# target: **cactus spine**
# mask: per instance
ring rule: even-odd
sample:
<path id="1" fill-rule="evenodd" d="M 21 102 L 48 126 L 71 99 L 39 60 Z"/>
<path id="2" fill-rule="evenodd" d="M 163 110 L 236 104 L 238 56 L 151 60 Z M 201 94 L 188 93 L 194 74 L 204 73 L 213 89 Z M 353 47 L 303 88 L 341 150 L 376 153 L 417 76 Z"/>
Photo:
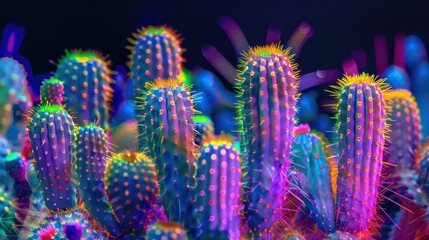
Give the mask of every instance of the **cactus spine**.
<path id="1" fill-rule="evenodd" d="M 246 219 L 251 231 L 260 231 L 269 230 L 279 217 L 283 197 L 286 191 L 285 187 L 286 177 L 285 171 L 289 168 L 290 162 L 289 156 L 291 145 L 293 141 L 293 129 L 295 122 L 295 107 L 298 96 L 297 92 L 298 82 L 294 64 L 287 51 L 283 50 L 281 46 L 273 45 L 252 48 L 245 56 L 239 65 L 237 85 L 238 95 L 238 121 L 241 133 L 241 150 L 242 158 L 247 168 L 243 172 L 247 173 L 243 182 L 245 194 L 244 199 Z"/>
<path id="2" fill-rule="evenodd" d="M 109 85 L 112 81 L 110 74 L 109 64 L 102 55 L 95 52 L 87 51 L 74 50 L 70 52 L 68 50 L 58 64 L 55 77 L 63 81 L 65 94 L 64 102 L 75 116 L 76 124 L 83 125 L 94 122 L 98 122 L 102 128 L 106 129 L 108 127 L 109 109 L 109 103 L 112 94 L 112 90 Z"/>
<path id="3" fill-rule="evenodd" d="M 114 212 L 118 218 L 122 228 L 128 233 L 139 234 L 145 233 L 147 225 L 151 217 L 150 214 L 155 205 L 159 189 L 156 176 L 156 169 L 151 158 L 142 153 L 125 151 L 115 155 L 108 161 L 105 172 L 105 185 L 107 197 L 113 208 Z"/>
<path id="4" fill-rule="evenodd" d="M 72 209 L 76 206 L 75 191 L 72 184 L 72 165 L 71 160 L 74 149 L 74 124 L 70 115 L 61 106 L 55 105 L 42 105 L 37 107 L 33 116 L 28 123 L 29 135 L 34 156 L 34 164 L 40 183 L 42 187 L 43 195 L 46 207 L 52 212 L 57 212 L 68 211 Z"/>
<path id="5" fill-rule="evenodd" d="M 153 82 L 146 85 L 147 89 L 139 99 L 142 103 L 138 105 L 142 110 L 143 114 L 139 119 L 139 124 L 143 127 L 140 142 L 147 143 L 148 153 L 155 160 L 158 172 L 158 177 L 160 184 L 160 194 L 165 211 L 169 220 L 178 222 L 182 224 L 190 230 L 191 224 L 194 179 L 194 119 L 193 99 L 189 91 L 189 87 L 185 86 L 177 79 L 163 80 L 158 79 Z"/>
<path id="6" fill-rule="evenodd" d="M 196 218 L 200 221 L 199 229 L 201 233 L 197 235 L 202 239 L 210 239 L 214 238 L 221 239 L 240 239 L 239 227 L 240 219 L 238 215 L 241 177 L 241 160 L 232 143 L 234 138 L 224 135 L 217 137 L 210 137 L 203 140 L 199 158 L 197 162 L 197 185 L 195 190 L 196 200 L 195 204 Z"/>
<path id="7" fill-rule="evenodd" d="M 339 81 L 337 86 L 333 87 L 337 90 L 335 94 L 338 101 L 336 106 L 337 114 L 337 124 L 336 129 L 339 141 L 339 154 L 336 207 L 336 222 L 337 230 L 354 234 L 366 231 L 376 211 L 376 205 L 381 169 L 382 171 L 383 150 L 386 132 L 387 108 L 383 98 L 385 93 L 388 88 L 382 80 L 376 80 L 374 76 L 370 76 L 364 73 L 364 74 L 352 76 L 346 76 Z"/>
<path id="8" fill-rule="evenodd" d="M 99 224 L 112 236 L 118 236 L 121 232 L 121 228 L 112 211 L 112 209 L 107 200 L 105 194 L 104 174 L 106 166 L 106 158 L 108 147 L 107 137 L 103 129 L 94 125 L 88 125 L 78 129 L 75 143 L 76 149 L 76 172 L 79 184 L 81 196 L 85 205 L 91 216 Z"/>

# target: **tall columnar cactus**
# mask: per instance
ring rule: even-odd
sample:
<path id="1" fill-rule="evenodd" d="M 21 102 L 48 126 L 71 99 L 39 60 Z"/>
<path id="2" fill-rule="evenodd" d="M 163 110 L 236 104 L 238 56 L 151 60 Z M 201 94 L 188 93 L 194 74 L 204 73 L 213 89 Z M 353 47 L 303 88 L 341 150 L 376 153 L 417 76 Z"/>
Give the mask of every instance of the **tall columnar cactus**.
<path id="1" fill-rule="evenodd" d="M 405 70 L 400 67 L 393 65 L 391 65 L 384 71 L 381 77 L 387 79 L 386 82 L 390 85 L 392 89 L 404 89 L 409 90 L 410 88 L 410 78 Z"/>
<path id="2" fill-rule="evenodd" d="M 114 236 L 118 236 L 121 232 L 121 228 L 112 211 L 112 209 L 106 198 L 104 179 L 106 164 L 106 157 L 108 149 L 108 144 L 107 137 L 103 129 L 94 125 L 88 125 L 77 129 L 75 145 L 76 147 L 76 166 L 76 173 L 79 183 L 80 193 L 86 208 L 93 219 L 108 232 L 109 235 Z"/>
<path id="3" fill-rule="evenodd" d="M 376 211 L 376 205 L 383 158 L 383 149 L 386 135 L 387 107 L 385 103 L 384 97 L 387 87 L 382 80 L 376 80 L 374 77 L 364 73 L 360 75 L 350 76 L 344 76 L 335 87 L 336 91 L 334 94 L 338 101 L 335 108 L 337 111 L 337 123 L 336 130 L 338 135 L 339 159 L 339 171 L 337 183 L 336 214 L 336 222 L 337 230 L 354 234 L 367 231 L 371 220 L 373 219 Z"/>
<path id="4" fill-rule="evenodd" d="M 195 130 L 195 145 L 200 146 L 203 139 L 206 138 L 210 137 L 214 135 L 214 127 L 213 122 L 208 116 L 204 115 L 196 115 L 194 116 Z"/>
<path id="5" fill-rule="evenodd" d="M 148 240 L 156 240 L 160 239 L 167 240 L 188 240 L 187 236 L 186 231 L 181 225 L 175 222 L 163 222 L 159 221 L 149 227 L 145 239 Z"/>
<path id="6" fill-rule="evenodd" d="M 61 105 L 63 101 L 64 91 L 64 85 L 62 81 L 54 77 L 50 77 L 52 78 L 46 79 L 44 80 L 40 88 L 40 92 L 41 104 Z"/>
<path id="7" fill-rule="evenodd" d="M 420 115 L 418 107 L 414 98 L 410 92 L 406 90 L 393 90 L 385 94 L 385 99 L 386 103 L 389 107 L 387 107 L 390 118 L 387 122 L 390 124 L 389 141 L 386 142 L 386 149 L 384 155 L 385 161 L 395 168 L 390 171 L 399 172 L 412 170 L 416 163 L 418 150 L 420 139 Z"/>
<path id="8" fill-rule="evenodd" d="M 109 85 L 112 81 L 110 74 L 109 62 L 100 54 L 95 52 L 75 50 L 70 52 L 66 51 L 66 54 L 59 61 L 55 75 L 56 79 L 62 79 L 64 86 L 64 102 L 67 107 L 74 115 L 76 124 L 81 125 L 94 122 L 98 122 L 102 128 L 108 128 L 109 108 L 109 103 L 112 94 L 112 90 Z"/>
<path id="9" fill-rule="evenodd" d="M 153 82 L 146 85 L 147 89 L 140 98 L 141 103 L 137 106 L 142 109 L 143 115 L 139 117 L 139 125 L 143 126 L 141 136 L 140 143 L 146 143 L 149 155 L 155 160 L 158 172 L 158 177 L 160 184 L 160 194 L 165 211 L 169 220 L 178 222 L 182 224 L 189 230 L 191 226 L 193 188 L 195 183 L 194 174 L 195 170 L 194 163 L 194 118 L 193 99 L 189 91 L 189 87 L 184 85 L 178 79 L 162 80 L 157 79 Z"/>
<path id="10" fill-rule="evenodd" d="M 10 57 L 0 57 L 0 96 L 2 96 L 0 99 L 0 116 L 2 116 L 0 120 L 0 134 L 4 134 L 10 122 L 11 118 L 11 98 L 15 97 L 19 95 L 25 95 L 29 100 L 29 96 L 27 84 L 27 73 L 23 65 L 14 59 Z"/>
<path id="11" fill-rule="evenodd" d="M 331 233 L 335 232 L 334 204 L 334 200 L 331 181 L 331 173 L 329 163 L 327 159 L 326 151 L 322 141 L 318 136 L 310 132 L 310 127 L 306 124 L 302 124 L 294 130 L 295 139 L 292 148 L 292 153 L 291 157 L 292 167 L 298 171 L 302 172 L 306 176 L 310 183 L 309 188 L 308 197 L 303 199 L 308 207 L 310 218 L 317 224 L 318 228 L 326 233 Z"/>
<path id="12" fill-rule="evenodd" d="M 239 228 L 240 218 L 238 215 L 241 179 L 241 160 L 239 155 L 233 145 L 233 137 L 222 135 L 218 137 L 210 137 L 202 141 L 200 153 L 197 163 L 198 172 L 196 177 L 197 183 L 195 190 L 196 201 L 195 204 L 196 217 L 199 221 L 199 232 L 197 232 L 198 237 L 202 239 L 239 239 L 240 233 Z"/>
<path id="13" fill-rule="evenodd" d="M 151 217 L 150 213 L 155 207 L 159 189 L 156 176 L 156 170 L 152 159 L 142 153 L 125 151 L 115 155 L 108 161 L 105 172 L 105 185 L 107 197 L 112 206 L 115 213 L 122 227 L 127 233 L 140 234 L 144 233 Z"/>
<path id="14" fill-rule="evenodd" d="M 183 50 L 180 46 L 181 40 L 174 30 L 166 26 L 162 26 L 156 27 L 150 26 L 139 30 L 132 36 L 136 39 L 129 39 L 132 45 L 133 46 L 128 47 L 131 52 L 129 66 L 131 70 L 131 78 L 134 82 L 134 89 L 137 90 L 136 94 L 140 94 L 138 90 L 145 90 L 145 83 L 160 78 L 168 79 L 169 78 L 177 78 L 179 75 L 182 68 L 182 54 Z"/>
<path id="15" fill-rule="evenodd" d="M 74 149 L 74 124 L 73 120 L 66 110 L 57 105 L 41 105 L 35 109 L 34 113 L 28 124 L 29 131 L 29 135 L 34 156 L 34 164 L 40 183 L 42 187 L 43 195 L 46 207 L 52 212 L 57 212 L 68 211 L 74 208 L 76 205 L 75 191 L 72 182 L 72 164 L 71 160 Z"/>
<path id="16" fill-rule="evenodd" d="M 27 170 L 27 162 L 19 153 L 15 152 L 7 155 L 5 166 L 7 171 L 9 175 L 14 181 L 14 195 L 16 203 L 15 210 L 16 214 L 15 218 L 15 222 L 19 227 L 23 223 L 27 215 L 29 209 L 30 203 L 30 198 L 32 191 L 30 186 L 25 177 Z"/>
<path id="17" fill-rule="evenodd" d="M 238 121 L 241 133 L 241 153 L 246 169 L 242 171 L 247 174 L 244 179 L 244 192 L 245 215 L 249 226 L 252 231 L 261 231 L 270 229 L 275 221 L 279 218 L 279 209 L 282 204 L 283 197 L 286 191 L 285 186 L 287 181 L 285 171 L 289 168 L 290 162 L 289 158 L 291 145 L 293 141 L 293 131 L 295 120 L 298 81 L 295 67 L 288 50 L 283 50 L 281 45 L 269 45 L 250 49 L 241 61 L 238 72 L 237 88 L 238 92 Z"/>

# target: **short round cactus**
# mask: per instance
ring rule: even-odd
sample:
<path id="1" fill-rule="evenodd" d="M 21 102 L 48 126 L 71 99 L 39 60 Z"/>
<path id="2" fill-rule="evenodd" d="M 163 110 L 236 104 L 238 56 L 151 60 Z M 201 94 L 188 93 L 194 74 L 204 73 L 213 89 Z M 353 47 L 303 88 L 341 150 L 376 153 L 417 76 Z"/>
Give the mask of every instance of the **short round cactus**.
<path id="1" fill-rule="evenodd" d="M 115 155 L 108 161 L 105 172 L 105 185 L 107 197 L 113 208 L 114 213 L 117 217 L 122 228 L 128 233 L 143 234 L 150 220 L 152 211 L 156 206 L 156 202 L 159 190 L 155 166 L 152 159 L 142 153 L 129 151 L 125 151 Z"/>
<path id="2" fill-rule="evenodd" d="M 62 81 L 54 77 L 50 77 L 52 78 L 46 79 L 43 81 L 40 89 L 40 93 L 41 103 L 45 105 L 47 104 L 56 105 L 61 105 L 63 101 L 64 91 L 64 86 Z"/>

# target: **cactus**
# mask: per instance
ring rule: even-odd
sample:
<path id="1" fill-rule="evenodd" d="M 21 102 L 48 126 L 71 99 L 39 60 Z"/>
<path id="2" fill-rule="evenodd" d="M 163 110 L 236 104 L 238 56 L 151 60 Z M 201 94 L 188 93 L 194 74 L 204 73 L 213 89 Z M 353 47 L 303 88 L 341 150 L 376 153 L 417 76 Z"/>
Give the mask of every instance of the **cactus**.
<path id="1" fill-rule="evenodd" d="M 155 204 L 159 190 L 156 175 L 156 170 L 152 159 L 141 153 L 128 151 L 124 151 L 115 155 L 108 161 L 105 172 L 105 185 L 107 197 L 112 206 L 115 213 L 122 227 L 127 233 L 140 234 L 144 233 L 151 217 L 150 214 L 152 209 L 156 208 Z"/>
<path id="2" fill-rule="evenodd" d="M 46 104 L 57 105 L 61 105 L 63 101 L 64 91 L 64 86 L 63 82 L 56 78 L 54 77 L 49 78 L 51 79 L 45 79 L 42 83 L 41 87 L 40 88 L 40 92 L 41 104 L 46 105 Z"/>
<path id="3" fill-rule="evenodd" d="M 412 71 L 418 64 L 426 60 L 427 59 L 427 55 L 425 46 L 422 40 L 418 37 L 414 35 L 411 35 L 405 38 L 405 61 L 407 69 Z"/>
<path id="4" fill-rule="evenodd" d="M 303 199 L 309 209 L 310 217 L 317 225 L 319 229 L 326 233 L 331 233 L 335 232 L 334 206 L 332 186 L 331 183 L 331 173 L 329 163 L 327 159 L 326 151 L 322 141 L 318 136 L 310 132 L 310 127 L 306 124 L 302 124 L 294 130 L 295 139 L 292 148 L 291 161 L 295 169 L 303 173 L 307 178 L 311 184 L 308 194 L 309 198 L 305 198 Z"/>
<path id="5" fill-rule="evenodd" d="M 337 232 L 329 234 L 324 240 L 357 240 L 360 239 L 352 234 L 347 233 L 339 231 L 337 231 Z"/>
<path id="6" fill-rule="evenodd" d="M 429 63 L 426 61 L 422 61 L 414 67 L 411 76 L 411 90 L 415 97 L 418 106 L 420 110 L 420 114 L 422 129 L 422 138 L 425 139 L 429 136 L 429 101 L 427 97 L 427 92 L 425 91 L 429 86 L 429 81 L 426 80 L 429 79 Z"/>
<path id="7" fill-rule="evenodd" d="M 58 105 L 40 105 L 35 111 L 28 125 L 31 144 L 34 156 L 34 164 L 40 183 L 42 187 L 43 195 L 46 207 L 53 213 L 72 210 L 76 205 L 75 191 L 72 184 L 72 165 L 71 160 L 74 147 L 74 124 L 72 119 L 68 112 Z"/>
<path id="8" fill-rule="evenodd" d="M 160 239 L 167 240 L 188 240 L 187 235 L 185 230 L 180 224 L 173 222 L 163 222 L 159 221 L 149 227 L 145 239 L 148 240 L 156 240 Z"/>
<path id="9" fill-rule="evenodd" d="M 10 103 L 12 103 L 11 98 L 15 97 L 19 95 L 25 95 L 29 100 L 29 96 L 27 84 L 27 73 L 23 65 L 14 59 L 10 57 L 0 57 L 0 96 L 2 96 L 0 100 L 0 116 L 2 116 L 0 120 L 0 134 L 4 134 L 6 130 L 9 126 L 11 119 L 11 107 Z"/>
<path id="10" fill-rule="evenodd" d="M 14 181 L 14 189 L 15 205 L 16 203 L 15 210 L 16 214 L 15 218 L 15 222 L 17 226 L 22 225 L 29 209 L 30 203 L 30 198 L 32 191 L 30 186 L 25 178 L 27 170 L 27 162 L 19 153 L 15 152 L 7 155 L 5 166 L 7 171 L 9 175 Z"/>
<path id="11" fill-rule="evenodd" d="M 217 137 L 210 137 L 204 140 L 201 145 L 200 155 L 197 161 L 198 172 L 196 177 L 197 181 L 197 185 L 195 189 L 196 200 L 195 205 L 196 217 L 199 221 L 199 230 L 198 237 L 202 239 L 210 239 L 214 238 L 221 239 L 239 239 L 240 234 L 239 227 L 240 219 L 238 215 L 241 179 L 241 160 L 235 148 L 232 144 L 234 138 L 224 135 Z"/>
<path id="12" fill-rule="evenodd" d="M 158 177 L 160 184 L 160 194 L 165 211 L 169 220 L 178 222 L 182 224 L 189 230 L 192 224 L 192 214 L 193 186 L 195 185 L 194 172 L 194 118 L 193 99 L 189 91 L 189 87 L 184 85 L 178 79 L 162 80 L 158 79 L 153 82 L 146 85 L 147 89 L 139 100 L 142 102 L 137 105 L 143 113 L 139 120 L 139 125 L 143 126 L 141 134 L 140 147 L 147 142 L 148 154 L 155 160 L 158 172 Z"/>
<path id="13" fill-rule="evenodd" d="M 389 135 L 390 141 L 386 142 L 386 148 L 383 159 L 391 165 L 396 167 L 390 172 L 409 171 L 416 165 L 416 157 L 418 150 L 420 139 L 420 116 L 418 108 L 414 98 L 408 90 L 393 90 L 385 94 L 385 100 L 388 106 L 388 111 L 390 118 L 387 122 L 391 125 Z"/>
<path id="14" fill-rule="evenodd" d="M 70 52 L 67 50 L 65 55 L 59 61 L 55 75 L 56 79 L 62 79 L 64 87 L 64 102 L 68 108 L 75 115 L 75 123 L 79 125 L 83 125 L 94 122 L 98 122 L 102 128 L 106 129 L 108 127 L 109 111 L 109 103 L 112 94 L 112 90 L 109 85 L 112 81 L 110 76 L 111 72 L 109 68 L 110 63 L 101 54 L 91 51 L 86 51 L 74 50 Z"/>
<path id="15" fill-rule="evenodd" d="M 336 207 L 336 224 L 337 230 L 352 234 L 356 234 L 362 232 L 367 232 L 371 221 L 373 220 L 376 210 L 376 204 L 383 158 L 383 150 L 387 128 L 386 120 L 387 118 L 387 109 L 384 99 L 384 95 L 388 87 L 385 85 L 383 80 L 376 80 L 374 77 L 364 73 L 360 75 L 346 76 L 339 81 L 334 94 L 338 101 L 335 108 L 337 111 L 336 117 L 337 121 L 336 131 L 339 139 L 339 154 Z"/>
<path id="16" fill-rule="evenodd" d="M 423 192 L 428 196 L 429 196 L 429 145 L 425 145 L 420 151 L 418 162 L 419 171 L 418 182 L 420 185 Z"/>
<path id="17" fill-rule="evenodd" d="M 26 133 L 26 122 L 27 118 L 25 117 L 28 113 L 32 106 L 32 102 L 24 95 L 20 94 L 18 96 L 11 98 L 12 106 L 12 120 L 10 125 L 5 135 L 11 145 L 12 151 L 20 151 L 23 143 L 24 143 L 24 137 Z"/>
<path id="18" fill-rule="evenodd" d="M 195 130 L 195 145 L 200 146 L 203 139 L 210 137 L 214 135 L 214 129 L 213 122 L 208 116 L 204 115 L 196 115 L 194 116 Z"/>
<path id="19" fill-rule="evenodd" d="M 387 78 L 386 82 L 390 85 L 392 89 L 402 89 L 409 90 L 410 88 L 411 83 L 410 82 L 410 78 L 405 70 L 400 67 L 393 65 L 392 65 L 385 69 L 381 76 L 383 78 Z"/>
<path id="20" fill-rule="evenodd" d="M 244 179 L 244 194 L 245 214 L 249 228 L 253 231 L 262 231 L 269 230 L 275 221 L 279 218 L 283 197 L 286 191 L 285 186 L 286 177 L 285 172 L 289 167 L 290 163 L 289 155 L 291 145 L 293 141 L 293 129 L 295 122 L 295 108 L 298 96 L 297 92 L 298 82 L 294 64 L 288 54 L 289 50 L 283 50 L 281 45 L 270 45 L 252 48 L 241 61 L 238 72 L 238 81 L 236 87 L 238 91 L 238 122 L 240 130 L 241 150 L 242 159 L 247 168 L 241 172 L 247 173 Z"/>
<path id="21" fill-rule="evenodd" d="M 86 208 L 89 212 L 90 216 L 112 236 L 118 236 L 121 232 L 121 228 L 114 215 L 105 195 L 104 178 L 104 174 L 106 166 L 106 158 L 108 147 L 107 137 L 103 129 L 93 124 L 78 128 L 76 135 L 76 139 L 75 143 L 76 149 L 76 173 L 79 183 L 80 193 Z"/>
<path id="22" fill-rule="evenodd" d="M 132 36 L 136 39 L 129 39 L 132 45 L 128 48 L 131 52 L 129 66 L 131 70 L 131 78 L 134 84 L 135 93 L 139 95 L 140 90 L 144 90 L 146 82 L 152 81 L 159 78 L 177 78 L 181 72 L 183 59 L 181 55 L 183 51 L 180 46 L 181 40 L 174 30 L 166 26 L 155 27 L 151 26 L 139 30 Z"/>

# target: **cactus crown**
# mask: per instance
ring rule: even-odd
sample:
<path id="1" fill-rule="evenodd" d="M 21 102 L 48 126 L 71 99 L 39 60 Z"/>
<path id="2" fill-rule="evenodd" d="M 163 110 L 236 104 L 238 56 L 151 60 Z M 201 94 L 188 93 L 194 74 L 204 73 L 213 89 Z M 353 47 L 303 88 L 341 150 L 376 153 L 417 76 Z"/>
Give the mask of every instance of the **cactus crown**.
<path id="1" fill-rule="evenodd" d="M 204 115 L 194 115 L 194 120 L 195 124 L 202 124 L 211 122 L 211 120 L 208 116 Z"/>
<path id="2" fill-rule="evenodd" d="M 288 54 L 289 50 L 283 50 L 283 45 L 277 44 L 270 44 L 272 45 L 258 46 L 254 47 L 250 49 L 247 55 L 250 57 L 257 56 L 264 58 L 267 58 L 274 54 L 275 55 L 281 55 Z"/>
<path id="3" fill-rule="evenodd" d="M 174 87 L 172 88 L 181 86 L 183 82 L 179 79 L 177 78 L 175 79 L 155 79 L 154 81 L 145 83 L 145 86 L 147 90 L 154 89 L 167 88 Z"/>
<path id="4" fill-rule="evenodd" d="M 39 112 L 51 113 L 52 114 L 57 113 L 62 110 L 64 110 L 62 106 L 58 105 L 52 105 L 46 104 L 48 105 L 40 105 L 37 109 L 36 111 Z"/>
<path id="5" fill-rule="evenodd" d="M 181 37 L 180 36 L 176 31 L 176 30 L 171 27 L 166 25 L 161 25 L 163 26 L 150 26 L 144 27 L 140 29 L 135 33 L 133 33 L 133 36 L 137 39 L 143 37 L 147 35 L 162 35 L 164 34 L 168 36 L 173 39 L 175 44 L 180 45 L 182 41 Z"/>
<path id="6" fill-rule="evenodd" d="M 52 76 L 51 78 L 50 76 L 50 78 L 43 81 L 42 84 L 44 85 L 53 83 L 57 83 L 62 85 L 63 83 L 63 81 L 62 81 L 57 78 Z"/>
<path id="7" fill-rule="evenodd" d="M 410 91 L 403 89 L 399 89 L 401 90 L 394 90 L 387 92 L 384 96 L 385 100 L 389 100 L 397 98 L 407 99 L 411 97 L 412 96 Z"/>
<path id="8" fill-rule="evenodd" d="M 215 145 L 223 145 L 230 144 L 232 145 L 234 140 L 233 136 L 227 135 L 223 133 L 221 135 L 217 136 L 210 136 L 202 140 L 201 146 L 204 146 L 212 144 Z"/>
<path id="9" fill-rule="evenodd" d="M 116 155 L 115 158 L 118 162 L 119 161 L 130 163 L 140 162 L 141 161 L 152 162 L 152 160 L 143 153 L 129 151 L 125 151 Z"/>
<path id="10" fill-rule="evenodd" d="M 159 221 L 158 220 L 157 225 L 162 231 L 166 232 L 170 231 L 174 231 L 178 233 L 182 232 L 183 230 L 183 228 L 179 223 L 175 222 L 167 222 Z"/>
<path id="11" fill-rule="evenodd" d="M 311 130 L 309 125 L 307 124 L 300 124 L 299 126 L 295 128 L 293 133 L 294 135 L 294 137 L 296 137 L 302 134 L 306 134 L 310 133 L 310 129 Z"/>
<path id="12" fill-rule="evenodd" d="M 94 60 L 105 62 L 106 66 L 107 66 L 111 63 L 107 61 L 106 62 L 106 58 L 96 51 L 92 50 L 89 50 L 83 51 L 80 49 L 74 49 L 70 50 L 66 50 L 65 53 L 59 61 L 61 62 L 65 60 L 71 60 L 79 62 L 84 63 Z"/>

